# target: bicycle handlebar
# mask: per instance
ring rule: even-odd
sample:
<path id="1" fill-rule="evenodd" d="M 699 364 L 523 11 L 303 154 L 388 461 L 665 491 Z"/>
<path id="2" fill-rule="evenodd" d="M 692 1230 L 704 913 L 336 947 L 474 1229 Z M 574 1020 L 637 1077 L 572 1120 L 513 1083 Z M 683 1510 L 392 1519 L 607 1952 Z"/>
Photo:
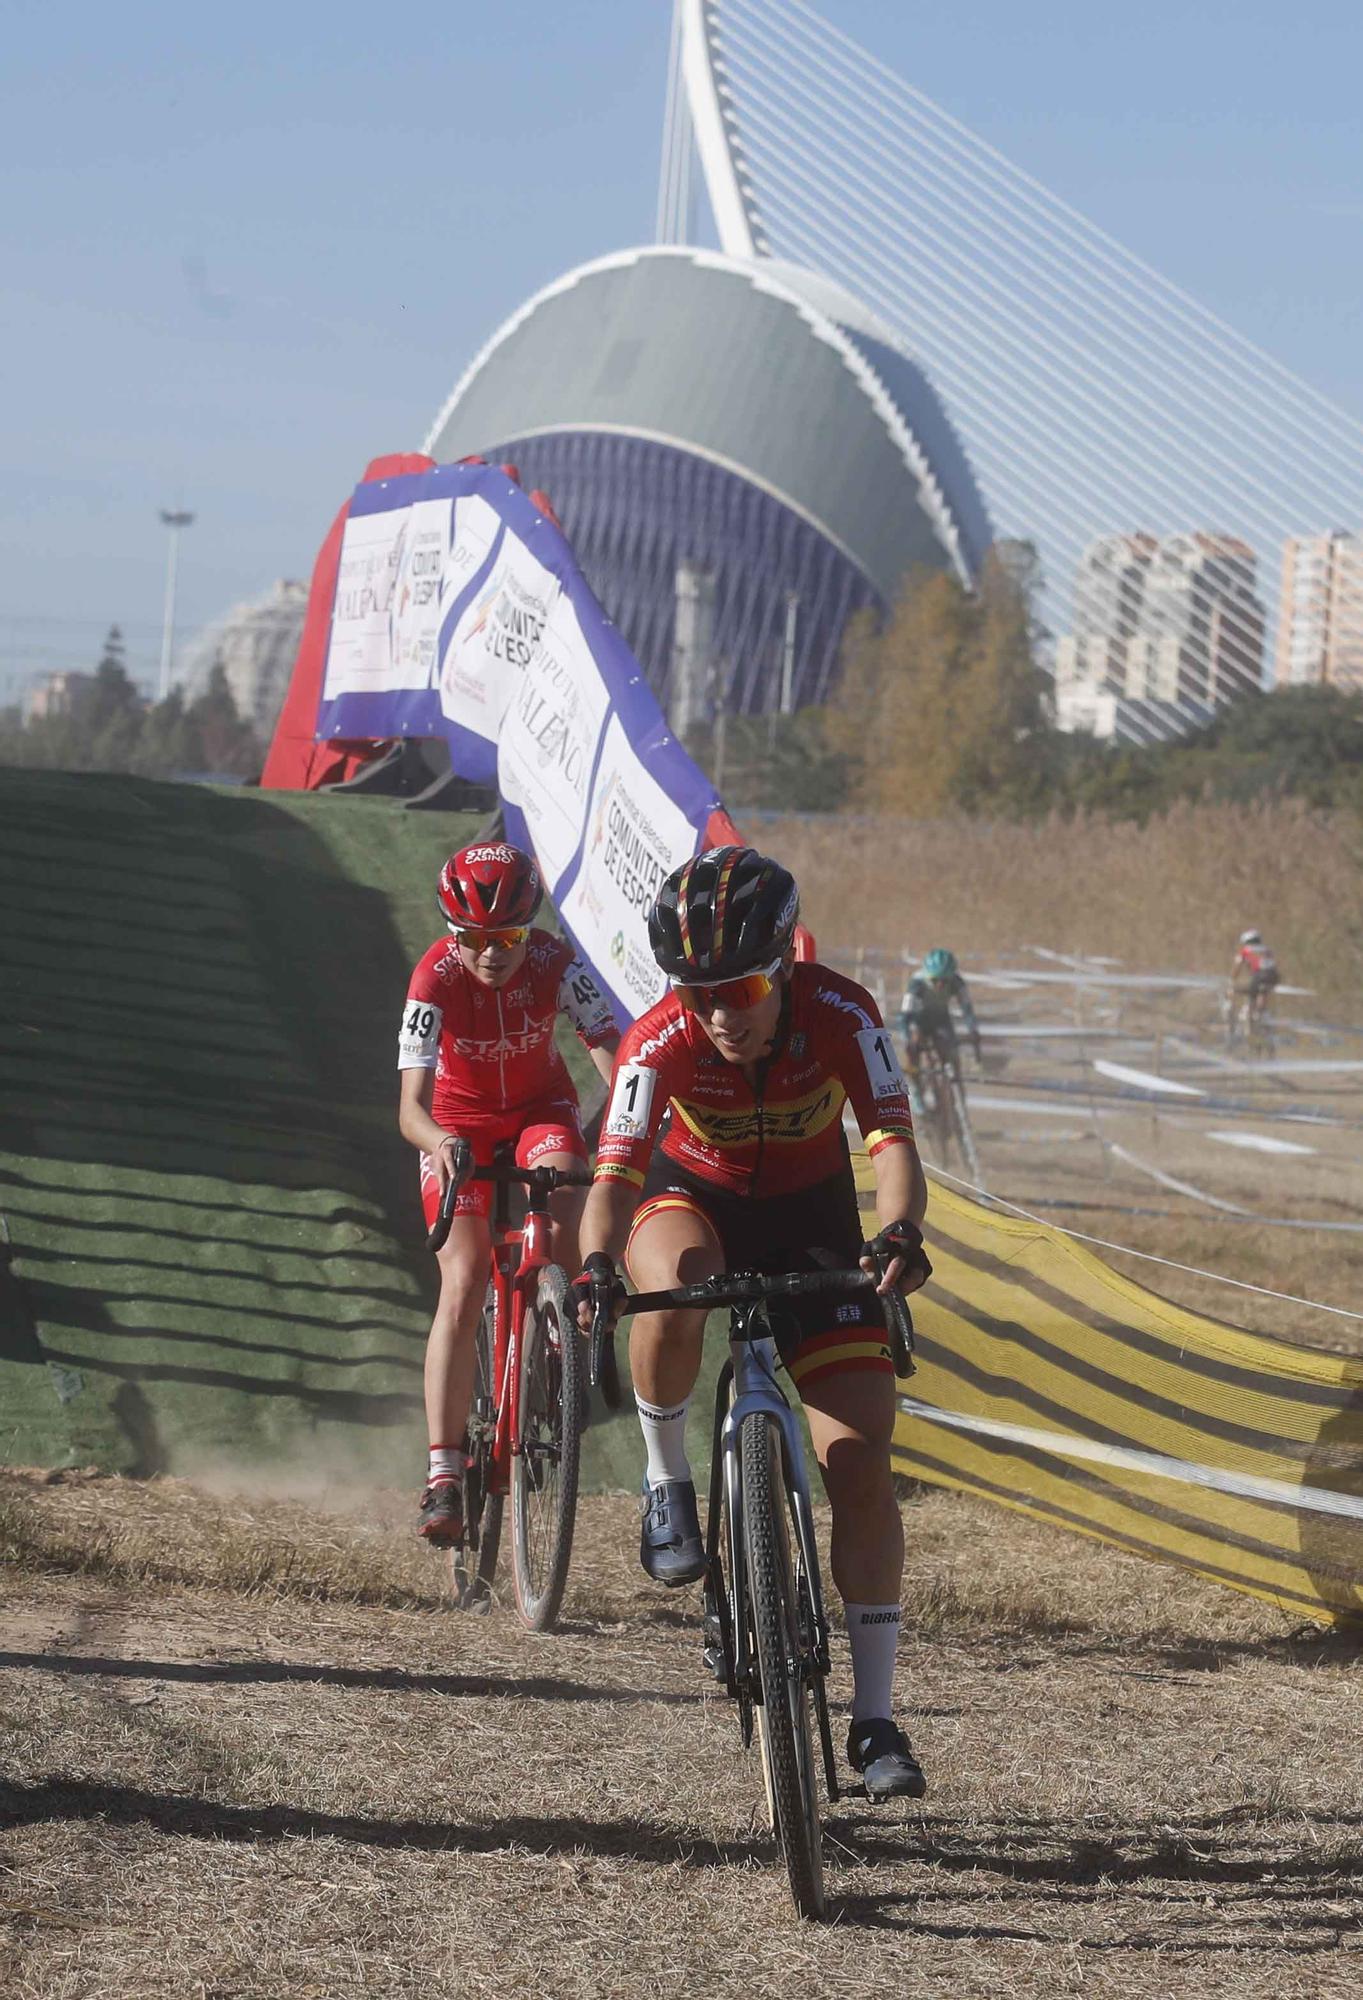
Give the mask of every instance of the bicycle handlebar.
<path id="1" fill-rule="evenodd" d="M 878 1283 L 874 1275 L 858 1269 L 776 1274 L 719 1274 L 707 1280 L 658 1291 L 631 1295 L 618 1308 L 618 1316 L 685 1307 L 705 1307 L 713 1309 L 729 1305 L 774 1298 L 868 1289 Z"/>
<path id="2" fill-rule="evenodd" d="M 521 1168 L 512 1162 L 497 1160 L 486 1166 L 474 1166 L 471 1146 L 466 1139 L 456 1138 L 449 1176 L 436 1219 L 427 1233 L 427 1248 L 436 1253 L 447 1242 L 458 1196 L 464 1185 L 471 1180 L 520 1185 L 549 1195 L 561 1186 L 591 1186 L 592 1173 L 586 1168 L 565 1169 L 546 1167 Z"/>
<path id="3" fill-rule="evenodd" d="M 775 1274 L 719 1274 L 697 1283 L 629 1296 L 615 1307 L 615 1317 L 675 1308 L 715 1308 L 782 1297 L 839 1294 L 876 1288 L 889 1262 L 883 1261 L 879 1276 L 860 1269 Z M 896 1376 L 906 1377 L 914 1372 L 912 1316 L 903 1295 L 894 1289 L 882 1295 L 888 1340 Z M 593 1386 L 599 1379 L 605 1347 L 613 1331 L 611 1308 L 598 1305 L 592 1319 L 589 1372 Z"/>

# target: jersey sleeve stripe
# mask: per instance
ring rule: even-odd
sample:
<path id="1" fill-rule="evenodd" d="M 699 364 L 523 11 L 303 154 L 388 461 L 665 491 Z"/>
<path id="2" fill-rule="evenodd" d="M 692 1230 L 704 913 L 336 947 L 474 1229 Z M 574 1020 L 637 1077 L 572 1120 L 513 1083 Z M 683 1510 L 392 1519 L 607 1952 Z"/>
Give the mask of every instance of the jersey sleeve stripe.
<path id="1" fill-rule="evenodd" d="M 916 1145 L 916 1138 L 910 1120 L 906 1120 L 903 1128 L 878 1129 L 866 1134 L 864 1141 L 868 1157 L 872 1157 L 888 1145 L 901 1144 Z"/>

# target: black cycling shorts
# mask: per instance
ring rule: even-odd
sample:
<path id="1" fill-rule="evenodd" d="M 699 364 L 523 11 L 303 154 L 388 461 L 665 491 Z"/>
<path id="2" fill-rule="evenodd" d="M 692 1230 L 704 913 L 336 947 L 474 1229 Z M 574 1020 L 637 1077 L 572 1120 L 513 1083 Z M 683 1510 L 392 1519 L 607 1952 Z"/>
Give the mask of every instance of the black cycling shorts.
<path id="1" fill-rule="evenodd" d="M 771 1274 L 828 1268 L 811 1253 L 814 1248 L 831 1254 L 840 1268 L 856 1269 L 864 1233 L 850 1166 L 808 1188 L 771 1197 L 752 1197 L 725 1190 L 677 1165 L 660 1150 L 654 1150 L 634 1224 L 635 1229 L 651 1214 L 674 1204 L 700 1212 L 717 1234 L 727 1270 Z M 770 1301 L 769 1312 L 777 1347 L 793 1381 L 804 1393 L 816 1378 L 849 1371 L 893 1372 L 885 1335 L 884 1309 L 872 1291 L 849 1293 L 845 1301 L 829 1295 Z"/>

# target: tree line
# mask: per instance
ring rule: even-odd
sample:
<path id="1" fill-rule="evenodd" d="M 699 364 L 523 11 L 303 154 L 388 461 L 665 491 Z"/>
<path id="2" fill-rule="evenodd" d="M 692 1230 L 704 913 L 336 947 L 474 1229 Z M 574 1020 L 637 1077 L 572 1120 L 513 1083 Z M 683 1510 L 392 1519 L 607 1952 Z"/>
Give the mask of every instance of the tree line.
<path id="1" fill-rule="evenodd" d="M 807 707 L 790 716 L 727 718 L 721 754 L 713 729 L 699 733 L 690 747 L 736 809 L 879 812 L 917 818 L 964 815 L 1021 820 L 1082 811 L 1141 821 L 1184 800 L 1247 802 L 1286 795 L 1320 808 L 1346 807 L 1363 814 L 1363 694 L 1329 686 L 1291 687 L 1245 697 L 1221 710 L 1208 726 L 1177 742 L 1147 746 L 1120 745 L 1053 726 L 1049 677 L 1037 664 L 1043 636 L 1034 614 L 1035 563 L 1014 545 L 1006 562 L 991 552 L 973 592 L 946 573 L 922 571 L 911 576 L 887 620 L 863 612 L 848 630 L 837 689 L 827 705 Z"/>
<path id="2" fill-rule="evenodd" d="M 17 706 L 0 711 L 0 765 L 83 771 L 123 772 L 155 777 L 202 775 L 251 778 L 259 774 L 264 752 L 250 724 L 238 713 L 222 663 L 215 664 L 203 693 L 188 702 L 179 688 L 172 689 L 165 699 L 151 704 L 141 695 L 128 674 L 121 631 L 112 626 L 92 675 L 72 675 L 68 689 L 51 711 L 26 718 Z"/>

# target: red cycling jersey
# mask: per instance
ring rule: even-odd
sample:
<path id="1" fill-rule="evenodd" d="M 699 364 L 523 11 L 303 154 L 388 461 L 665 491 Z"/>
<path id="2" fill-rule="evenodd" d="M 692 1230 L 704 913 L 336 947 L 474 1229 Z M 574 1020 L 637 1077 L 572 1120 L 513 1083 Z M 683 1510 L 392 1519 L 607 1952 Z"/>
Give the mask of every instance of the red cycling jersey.
<path id="1" fill-rule="evenodd" d="M 793 966 L 776 1043 L 752 1082 L 715 1049 L 698 1017 L 669 994 L 631 1027 L 617 1052 L 609 1105 L 598 1148 L 597 1178 L 622 1178 L 640 1186 L 665 1112 L 669 1114 L 660 1150 L 692 1174 L 733 1192 L 764 1196 L 804 1189 L 836 1173 L 846 1159 L 841 1112 L 849 1102 L 871 1156 L 889 1144 L 914 1143 L 906 1084 L 890 1037 L 873 999 L 861 986 L 815 961 Z"/>
<path id="2" fill-rule="evenodd" d="M 459 1130 L 460 1122 L 518 1109 L 550 1099 L 576 1100 L 576 1093 L 553 1036 L 557 1015 L 565 1012 L 589 1050 L 610 1042 L 616 1031 L 610 1006 L 591 972 L 566 940 L 539 930 L 531 930 L 522 967 L 505 988 L 487 988 L 465 968 L 454 938 L 436 941 L 422 957 L 412 975 L 400 1029 L 398 1067 L 435 1069 L 431 1114 L 436 1122 Z"/>
<path id="3" fill-rule="evenodd" d="M 1238 950 L 1235 966 L 1236 975 L 1242 970 L 1249 972 L 1252 979 L 1265 979 L 1271 974 L 1276 976 L 1276 963 L 1273 952 L 1265 946 L 1251 946 L 1241 945 Z"/>

